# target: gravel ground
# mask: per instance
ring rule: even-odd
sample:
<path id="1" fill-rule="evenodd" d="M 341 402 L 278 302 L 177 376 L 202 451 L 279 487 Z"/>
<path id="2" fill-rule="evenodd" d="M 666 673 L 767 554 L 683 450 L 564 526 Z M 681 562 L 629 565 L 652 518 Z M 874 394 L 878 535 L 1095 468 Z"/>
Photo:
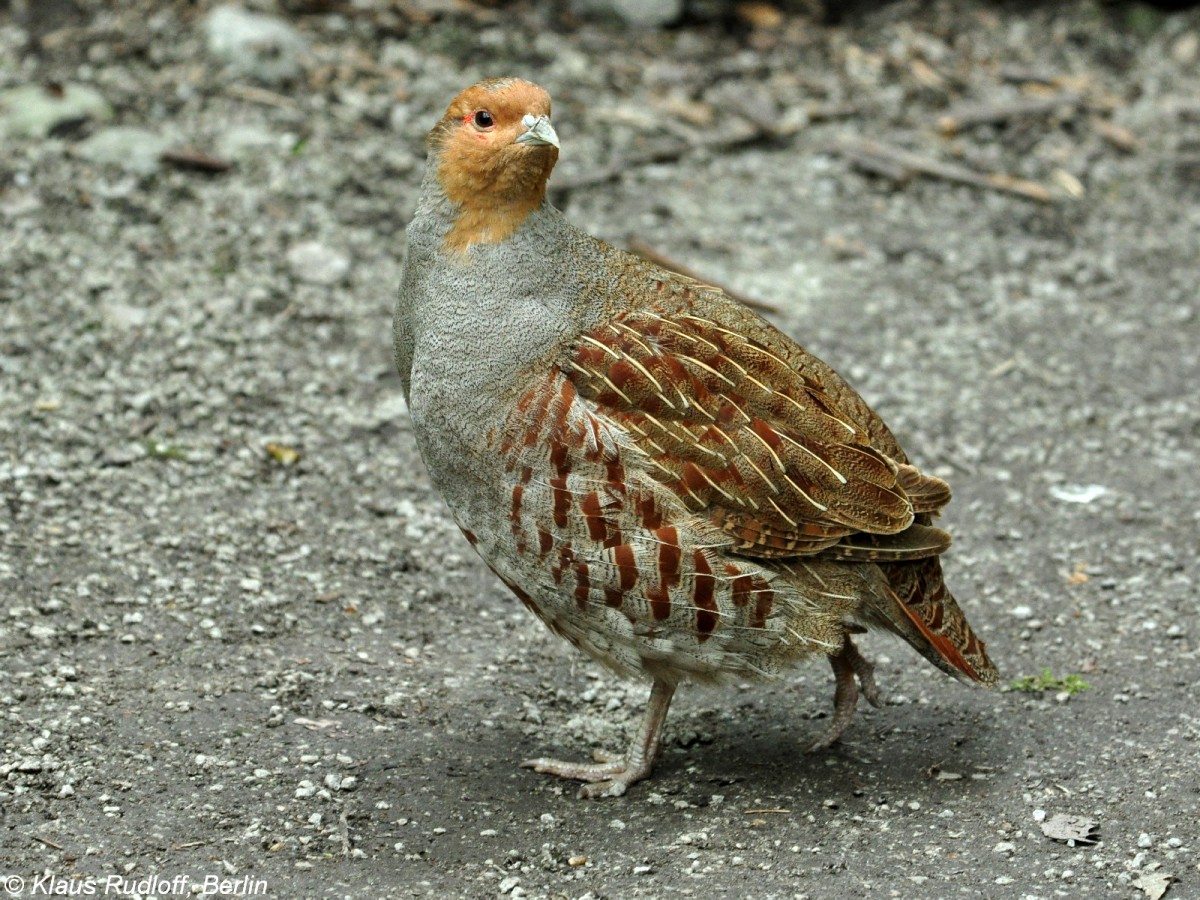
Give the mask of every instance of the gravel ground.
<path id="1" fill-rule="evenodd" d="M 534 3 L 496 8 L 428 2 L 259 4 L 260 21 L 206 3 L 0 2 L 0 864 L 0 886 L 21 897 L 91 887 L 97 895 L 341 897 L 1188 897 L 1200 896 L 1196 608 L 1200 213 L 1200 13 L 1093 4 L 898 3 L 824 24 L 772 6 L 704 4 L 677 28 L 636 34 Z M 457 90 L 486 74 L 535 79 L 553 92 L 564 156 L 551 186 L 570 218 L 618 245 L 639 239 L 712 279 L 776 304 L 775 321 L 852 378 L 923 465 L 954 483 L 948 579 L 1008 680 L 1050 674 L 997 694 L 958 686 L 895 641 L 866 639 L 889 702 L 861 714 L 833 751 L 801 753 L 830 712 L 831 676 L 816 663 L 778 684 L 681 691 L 656 776 L 617 801 L 576 802 L 573 787 L 515 767 L 520 758 L 619 746 L 641 712 L 646 687 L 615 682 L 543 630 L 476 560 L 428 485 L 390 360 L 390 313 L 428 129 Z M 1030 182 L 1045 200 L 913 173 L 892 151 Z M 1059 96 L 1043 111 L 1009 116 L 1003 103 Z M 22 119 L 53 83 L 49 120 Z M 961 110 L 983 106 L 993 119 L 974 125 Z"/>

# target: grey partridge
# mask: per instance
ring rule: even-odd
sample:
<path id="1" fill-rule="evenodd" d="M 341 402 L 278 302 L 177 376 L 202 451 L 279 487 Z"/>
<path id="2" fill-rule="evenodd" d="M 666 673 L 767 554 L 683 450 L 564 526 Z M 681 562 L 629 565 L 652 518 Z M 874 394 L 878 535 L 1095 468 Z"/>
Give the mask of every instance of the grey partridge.
<path id="1" fill-rule="evenodd" d="M 649 708 L 626 753 L 593 764 L 531 759 L 529 768 L 586 782 L 581 797 L 617 796 L 652 771 L 672 695 L 681 682 L 771 678 L 816 654 L 830 660 L 836 680 L 833 720 L 813 747 L 831 745 L 850 723 L 859 692 L 879 703 L 871 665 L 858 653 L 851 636 L 875 628 L 901 636 L 936 667 L 961 680 L 995 686 L 998 673 L 944 583 L 939 560 L 951 537 L 931 521 L 951 498 L 947 483 L 912 466 L 890 431 L 854 390 L 828 366 L 723 292 L 618 250 L 572 226 L 544 197 L 559 150 L 547 92 L 515 77 L 477 83 L 457 96 L 431 133 L 419 205 L 407 229 L 408 248 L 394 323 L 394 349 L 418 446 L 432 480 L 470 544 L 511 591 L 555 633 L 617 673 L 651 681 Z"/>

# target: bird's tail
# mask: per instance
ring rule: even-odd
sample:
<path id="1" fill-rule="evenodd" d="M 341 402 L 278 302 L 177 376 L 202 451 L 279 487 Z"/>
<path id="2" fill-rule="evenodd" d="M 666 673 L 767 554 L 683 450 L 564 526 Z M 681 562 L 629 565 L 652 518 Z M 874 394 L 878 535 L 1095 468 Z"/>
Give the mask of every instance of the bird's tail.
<path id="1" fill-rule="evenodd" d="M 944 583 L 939 558 L 932 557 L 908 563 L 881 566 L 888 588 L 880 602 L 873 610 L 879 624 L 902 637 L 935 666 L 960 680 L 996 687 L 1000 680 L 998 671 L 988 656 L 985 643 L 975 634 L 962 611 Z"/>

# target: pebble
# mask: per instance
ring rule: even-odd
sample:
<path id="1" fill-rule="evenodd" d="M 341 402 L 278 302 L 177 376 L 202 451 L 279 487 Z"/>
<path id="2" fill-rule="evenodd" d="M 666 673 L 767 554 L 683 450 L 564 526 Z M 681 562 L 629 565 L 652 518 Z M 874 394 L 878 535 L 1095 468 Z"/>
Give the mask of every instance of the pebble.
<path id="1" fill-rule="evenodd" d="M 154 175 L 161 167 L 161 155 L 172 144 L 171 140 L 147 129 L 134 127 L 114 126 L 99 130 L 77 145 L 76 152 L 82 158 L 97 165 L 115 167 L 139 176 Z"/>
<path id="2" fill-rule="evenodd" d="M 317 241 L 306 241 L 295 245 L 288 250 L 287 261 L 293 275 L 301 281 L 314 284 L 329 285 L 336 284 L 345 278 L 351 267 L 350 257 Z"/>
<path id="3" fill-rule="evenodd" d="M 1052 497 L 1063 502 L 1085 505 L 1093 502 L 1109 493 L 1109 489 L 1103 485 L 1095 484 L 1078 485 L 1074 484 L 1050 486 L 1049 492 Z"/>
<path id="4" fill-rule="evenodd" d="M 59 91 L 51 91 L 41 85 L 24 85 L 0 93 L 0 136 L 19 137 L 47 137 L 58 125 L 87 119 L 102 121 L 113 118 L 113 109 L 100 93 L 89 86 L 69 83 L 61 85 Z"/>
<path id="5" fill-rule="evenodd" d="M 1013 608 L 1009 613 L 1015 618 L 1025 620 L 1031 619 L 1033 615 L 1033 611 L 1031 607 L 1026 605 L 1022 605 Z"/>
<path id="6" fill-rule="evenodd" d="M 238 124 L 230 127 L 217 138 L 215 145 L 216 152 L 219 157 L 238 161 L 245 161 L 257 155 L 262 151 L 279 148 L 282 142 L 280 135 L 266 128 L 249 124 Z"/>
<path id="7" fill-rule="evenodd" d="M 213 56 L 229 65 L 233 71 L 266 84 L 280 84 L 296 78 L 303 70 L 303 63 L 308 51 L 307 43 L 300 33 L 285 21 L 276 17 L 250 12 L 233 5 L 215 7 L 205 21 L 209 51 Z"/>
<path id="8" fill-rule="evenodd" d="M 1148 833 L 1143 832 L 1139 836 L 1137 842 L 1137 846 L 1142 849 L 1153 847 L 1153 841 Z"/>
<path id="9" fill-rule="evenodd" d="M 681 16 L 684 5 L 683 0 L 572 0 L 571 5 L 574 12 L 579 15 L 619 19 L 626 25 L 634 28 L 661 27 L 671 24 Z"/>

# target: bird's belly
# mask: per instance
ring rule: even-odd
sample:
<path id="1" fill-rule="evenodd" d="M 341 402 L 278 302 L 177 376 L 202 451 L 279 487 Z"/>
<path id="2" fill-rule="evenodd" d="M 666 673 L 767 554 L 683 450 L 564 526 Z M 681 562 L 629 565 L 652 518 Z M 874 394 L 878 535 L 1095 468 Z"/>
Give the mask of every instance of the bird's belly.
<path id="1" fill-rule="evenodd" d="M 843 609 L 805 598 L 784 566 L 726 555 L 729 539 L 648 474 L 639 450 L 612 440 L 576 406 L 575 399 L 560 377 L 532 386 L 502 428 L 489 435 L 487 458 L 500 464 L 490 471 L 497 480 L 488 502 L 450 502 L 458 523 L 487 564 L 552 630 L 609 667 L 628 675 L 649 674 L 674 680 L 773 675 L 790 662 L 841 641 Z"/>

